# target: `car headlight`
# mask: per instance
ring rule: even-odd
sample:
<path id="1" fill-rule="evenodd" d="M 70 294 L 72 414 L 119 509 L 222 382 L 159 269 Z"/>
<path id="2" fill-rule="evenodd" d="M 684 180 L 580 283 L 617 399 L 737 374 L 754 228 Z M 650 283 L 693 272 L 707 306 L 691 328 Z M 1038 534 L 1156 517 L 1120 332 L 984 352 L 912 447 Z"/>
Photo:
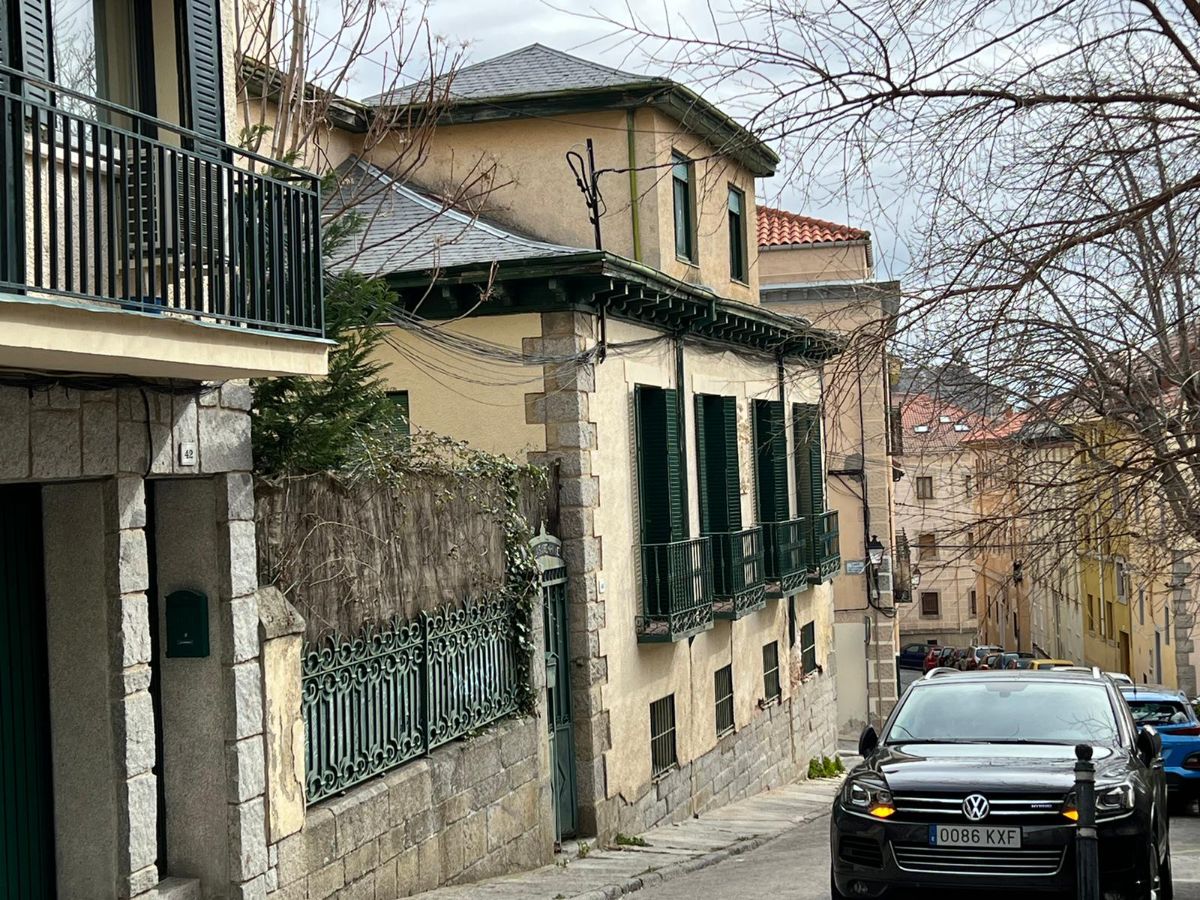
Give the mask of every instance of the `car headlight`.
<path id="1" fill-rule="evenodd" d="M 1096 802 L 1098 815 L 1110 814 L 1132 810 L 1135 804 L 1134 790 L 1131 782 L 1123 782 L 1117 785 L 1107 786 L 1097 786 L 1096 793 Z"/>
<path id="2" fill-rule="evenodd" d="M 876 777 L 859 777 L 847 781 L 841 795 L 843 805 L 851 810 L 860 811 L 881 819 L 890 817 L 896 812 L 892 794 L 885 783 Z"/>

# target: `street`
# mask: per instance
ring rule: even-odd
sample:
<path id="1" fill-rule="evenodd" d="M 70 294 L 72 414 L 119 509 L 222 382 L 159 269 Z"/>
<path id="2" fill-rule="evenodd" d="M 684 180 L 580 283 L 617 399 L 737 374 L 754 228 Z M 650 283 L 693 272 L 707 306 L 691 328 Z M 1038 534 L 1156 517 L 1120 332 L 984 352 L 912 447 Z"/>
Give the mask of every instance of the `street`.
<path id="1" fill-rule="evenodd" d="M 726 898 L 788 898 L 822 900 L 829 897 L 829 822 L 826 816 L 793 829 L 777 839 L 756 850 L 640 893 L 647 900 L 695 900 L 703 897 Z M 1193 814 L 1172 820 L 1172 837 L 1175 896 L 1178 900 L 1200 900 L 1200 816 Z"/>

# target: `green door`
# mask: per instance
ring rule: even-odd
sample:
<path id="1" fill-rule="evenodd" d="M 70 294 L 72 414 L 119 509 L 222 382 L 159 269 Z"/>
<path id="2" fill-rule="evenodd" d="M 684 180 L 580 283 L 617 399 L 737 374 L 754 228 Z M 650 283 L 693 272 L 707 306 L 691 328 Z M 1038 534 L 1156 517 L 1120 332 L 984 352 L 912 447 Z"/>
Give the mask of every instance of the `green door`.
<path id="1" fill-rule="evenodd" d="M 39 900 L 55 897 L 48 684 L 40 490 L 37 485 L 0 486 L 0 900 Z"/>

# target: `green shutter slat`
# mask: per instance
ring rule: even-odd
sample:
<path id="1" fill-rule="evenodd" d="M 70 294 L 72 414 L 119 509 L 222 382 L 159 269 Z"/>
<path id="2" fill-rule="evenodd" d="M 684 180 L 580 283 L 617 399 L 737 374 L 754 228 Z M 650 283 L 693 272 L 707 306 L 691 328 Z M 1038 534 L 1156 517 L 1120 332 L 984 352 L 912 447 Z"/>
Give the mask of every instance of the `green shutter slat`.
<path id="1" fill-rule="evenodd" d="M 773 473 L 775 481 L 774 506 L 775 521 L 784 521 L 790 518 L 790 507 L 788 495 L 787 470 L 787 441 L 784 408 L 782 401 L 770 401 L 770 411 Z"/>
<path id="2" fill-rule="evenodd" d="M 793 404 L 794 444 L 798 505 L 803 516 L 818 516 L 825 511 L 824 497 L 823 448 L 819 405 L 811 404 Z"/>
<path id="3" fill-rule="evenodd" d="M 724 438 L 724 495 L 726 510 L 726 523 L 729 531 L 738 531 L 742 529 L 740 476 L 738 452 L 737 417 L 737 400 L 733 397 L 721 397 L 720 401 L 722 409 L 722 426 Z"/>
<path id="4" fill-rule="evenodd" d="M 223 143 L 225 134 L 222 64 L 218 0 L 183 0 L 184 20 L 186 79 L 189 110 L 189 127 L 198 134 Z M 195 148 L 201 152 L 220 154 L 220 146 L 212 145 Z"/>
<path id="5" fill-rule="evenodd" d="M 789 519 L 789 509 L 787 485 L 787 444 L 782 401 L 754 400 L 754 421 L 759 520 L 764 522 L 783 521 Z"/>
<path id="6" fill-rule="evenodd" d="M 48 81 L 52 80 L 52 64 L 50 48 L 51 20 L 48 0 L 12 0 L 18 4 L 20 44 L 20 70 L 33 77 Z M 46 89 L 26 83 L 24 93 L 29 99 L 43 103 L 49 103 L 49 94 Z M 11 21 L 6 17 L 5 22 Z"/>
<path id="7" fill-rule="evenodd" d="M 709 496 L 710 466 L 705 418 L 706 395 L 696 394 L 694 398 L 694 406 L 697 466 L 697 484 L 700 515 L 700 533 L 703 535 L 713 533 L 713 527 Z"/>
<path id="8" fill-rule="evenodd" d="M 669 531 L 668 541 L 683 541 L 687 536 L 686 510 L 684 506 L 684 480 L 686 476 L 682 450 L 679 417 L 679 395 L 675 389 L 662 389 L 663 403 L 664 439 L 665 443 L 664 452 L 667 467 L 666 478 L 668 493 Z"/>

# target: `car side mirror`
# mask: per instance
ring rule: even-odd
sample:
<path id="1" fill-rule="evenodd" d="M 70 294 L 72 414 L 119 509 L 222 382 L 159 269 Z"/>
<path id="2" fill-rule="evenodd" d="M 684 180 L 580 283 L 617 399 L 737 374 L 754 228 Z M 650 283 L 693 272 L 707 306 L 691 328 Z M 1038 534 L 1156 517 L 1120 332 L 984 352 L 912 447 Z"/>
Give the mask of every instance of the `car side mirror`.
<path id="1" fill-rule="evenodd" d="M 873 726 L 867 725 L 861 734 L 858 747 L 858 752 L 861 757 L 865 758 L 871 754 L 877 748 L 879 739 L 876 731 Z"/>
<path id="2" fill-rule="evenodd" d="M 1161 756 L 1162 748 L 1162 740 L 1156 729 L 1150 725 L 1144 725 L 1141 729 L 1136 742 L 1138 753 L 1145 765 L 1150 766 Z"/>

